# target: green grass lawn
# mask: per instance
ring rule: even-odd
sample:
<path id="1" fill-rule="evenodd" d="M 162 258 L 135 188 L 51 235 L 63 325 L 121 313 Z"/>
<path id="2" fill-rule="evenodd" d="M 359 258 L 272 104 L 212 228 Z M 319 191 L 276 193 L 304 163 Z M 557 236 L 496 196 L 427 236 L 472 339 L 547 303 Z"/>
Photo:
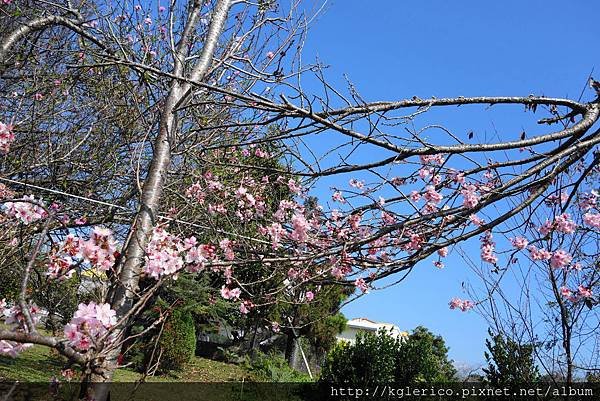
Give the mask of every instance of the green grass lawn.
<path id="1" fill-rule="evenodd" d="M 54 377 L 61 378 L 60 372 L 64 365 L 64 359 L 49 348 L 42 346 L 34 346 L 14 359 L 8 357 L 0 356 L 0 378 L 11 380 L 18 380 L 22 382 L 48 382 Z M 174 372 L 163 376 L 147 377 L 146 381 L 151 382 L 210 382 L 253 381 L 257 378 L 241 366 L 195 357 L 183 370 Z M 141 374 L 125 368 L 116 370 L 114 382 L 135 382 L 141 378 Z"/>
<path id="2" fill-rule="evenodd" d="M 144 384 L 137 388 L 136 382 L 142 377 L 139 373 L 125 368 L 116 370 L 114 383 L 111 387 L 111 400 L 143 401 L 181 401 L 196 400 L 217 401 L 221 400 L 250 401 L 280 401 L 284 400 L 295 401 L 300 400 L 297 388 L 283 383 L 266 384 L 258 383 L 265 380 L 246 368 L 241 366 L 195 357 L 184 369 L 160 376 L 147 377 Z M 48 348 L 41 346 L 34 346 L 14 359 L 0 356 L 0 388 L 3 380 L 25 383 L 42 383 L 34 388 L 36 392 L 28 399 L 37 400 L 48 400 L 48 386 L 44 383 L 50 383 L 53 377 L 61 379 L 61 393 L 65 399 L 77 399 L 79 388 L 78 380 L 74 379 L 73 383 L 66 383 L 60 374 L 65 362 L 64 358 Z M 31 390 L 24 383 L 26 393 Z"/>

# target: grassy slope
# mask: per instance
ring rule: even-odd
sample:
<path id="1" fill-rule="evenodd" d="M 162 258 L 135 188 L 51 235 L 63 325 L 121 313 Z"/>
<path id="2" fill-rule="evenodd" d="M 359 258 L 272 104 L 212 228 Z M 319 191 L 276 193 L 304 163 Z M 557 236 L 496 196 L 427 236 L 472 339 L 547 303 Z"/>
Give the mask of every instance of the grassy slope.
<path id="1" fill-rule="evenodd" d="M 111 390 L 111 398 L 115 401 L 252 401 L 301 401 L 296 389 L 284 386 L 279 387 L 251 383 L 264 380 L 240 366 L 195 357 L 182 371 L 163 376 L 147 377 L 146 383 L 164 383 L 159 386 L 150 384 L 136 388 L 136 384 L 124 384 Z M 15 359 L 0 356 L 0 385 L 3 379 L 16 380 L 22 383 L 35 382 L 48 384 L 53 377 L 61 378 L 60 372 L 65 360 L 46 347 L 34 346 Z M 140 380 L 140 374 L 128 369 L 118 369 L 115 375 L 115 382 L 132 383 Z M 65 399 L 76 399 L 79 389 L 76 379 L 70 384 L 63 381 L 62 394 Z M 36 389 L 41 393 L 34 393 L 33 400 L 46 400 L 48 395 L 47 388 L 44 386 Z"/>
<path id="2" fill-rule="evenodd" d="M 0 378 L 30 382 L 48 382 L 53 376 L 60 378 L 60 372 L 64 365 L 63 359 L 48 348 L 41 346 L 35 346 L 24 352 L 16 359 L 0 356 Z M 195 358 L 183 371 L 164 376 L 148 377 L 146 381 L 153 382 L 219 382 L 253 380 L 252 374 L 240 366 L 199 358 Z M 139 380 L 142 375 L 127 369 L 119 369 L 114 377 L 116 382 L 133 382 Z"/>

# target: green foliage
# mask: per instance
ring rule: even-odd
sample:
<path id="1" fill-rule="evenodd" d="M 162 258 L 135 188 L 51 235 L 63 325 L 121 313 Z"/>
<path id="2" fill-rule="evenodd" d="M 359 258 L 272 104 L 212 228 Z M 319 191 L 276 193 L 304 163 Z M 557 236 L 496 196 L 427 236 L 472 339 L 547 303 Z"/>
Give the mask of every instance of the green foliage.
<path id="1" fill-rule="evenodd" d="M 419 326 L 407 339 L 400 339 L 392 336 L 387 331 L 381 330 L 376 334 L 370 333 L 358 333 L 355 344 L 343 342 L 336 345 L 329 353 L 321 374 L 320 381 L 335 383 L 358 383 L 365 385 L 388 382 L 392 382 L 400 384 L 408 384 L 425 381 L 430 382 L 440 382 L 453 380 L 456 372 L 447 356 L 448 350 L 440 336 L 435 336 L 425 328 Z"/>
<path id="2" fill-rule="evenodd" d="M 381 330 L 377 334 L 367 333 L 358 333 L 355 344 L 343 342 L 336 345 L 329 353 L 321 373 L 321 381 L 336 383 L 358 383 L 366 385 L 382 382 L 394 382 L 394 377 L 397 357 L 401 346 L 400 340 Z"/>
<path id="3" fill-rule="evenodd" d="M 409 336 L 407 341 L 401 346 L 396 368 L 396 380 L 402 383 L 425 382 L 440 382 L 449 381 L 455 378 L 456 372 L 451 360 L 448 359 L 448 350 L 442 337 L 438 335 L 436 336 L 423 326 L 417 326 Z"/>
<path id="4" fill-rule="evenodd" d="M 482 369 L 485 373 L 487 382 L 496 387 L 510 387 L 525 383 L 531 383 L 540 380 L 539 372 L 534 361 L 534 344 L 521 344 L 510 338 L 505 337 L 502 333 L 495 334 L 490 330 L 487 331 L 492 339 L 486 339 L 486 346 L 489 352 L 483 353 L 489 366 Z"/>
<path id="5" fill-rule="evenodd" d="M 159 347 L 162 353 L 161 360 L 161 369 L 172 370 L 182 369 L 187 363 L 191 361 L 195 354 L 196 344 L 196 333 L 193 319 L 190 312 L 182 308 L 174 308 L 166 322 L 162 333 L 159 340 Z"/>
<path id="6" fill-rule="evenodd" d="M 261 379 L 267 382 L 285 383 L 300 382 L 308 382 L 312 381 L 308 375 L 297 371 L 291 368 L 283 357 L 275 353 L 266 354 L 258 352 L 251 360 L 246 360 L 244 363 L 246 369 L 253 373 L 258 379 Z"/>

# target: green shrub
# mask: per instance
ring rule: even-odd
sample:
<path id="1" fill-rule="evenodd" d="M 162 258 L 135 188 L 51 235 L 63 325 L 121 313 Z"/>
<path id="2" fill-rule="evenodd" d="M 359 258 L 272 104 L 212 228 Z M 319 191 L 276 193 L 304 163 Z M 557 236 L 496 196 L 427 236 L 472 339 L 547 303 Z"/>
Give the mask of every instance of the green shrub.
<path id="1" fill-rule="evenodd" d="M 169 317 L 166 322 L 161 336 L 159 340 L 159 348 L 162 352 L 160 366 L 162 370 L 174 370 L 181 369 L 186 364 L 191 361 L 195 354 L 196 344 L 196 334 L 194 322 L 190 312 L 180 308 L 175 308 Z"/>
<path id="2" fill-rule="evenodd" d="M 372 333 L 358 333 L 354 344 L 343 342 L 337 344 L 329 353 L 322 370 L 320 380 L 325 382 L 338 383 L 351 383 L 370 384 L 384 382 L 394 382 L 394 377 L 396 361 L 400 346 L 400 341 L 381 329 L 376 335 Z"/>
<path id="3" fill-rule="evenodd" d="M 359 383 L 363 385 L 370 385 L 380 383 L 393 383 L 406 385 L 421 382 L 441 382 L 454 380 L 455 370 L 447 356 L 447 349 L 442 338 L 434 335 L 423 327 L 417 327 L 410 336 L 402 340 L 392 336 L 387 331 L 381 330 L 376 334 L 372 333 L 359 333 L 354 344 L 350 344 L 345 342 L 339 343 L 329 352 L 321 373 L 320 381 L 327 383 Z"/>
<path id="4" fill-rule="evenodd" d="M 312 381 L 308 375 L 297 371 L 289 366 L 287 362 L 283 356 L 274 353 L 266 354 L 258 352 L 252 359 L 245 362 L 245 367 L 259 378 L 267 382 L 289 383 L 296 382 L 308 382 Z"/>

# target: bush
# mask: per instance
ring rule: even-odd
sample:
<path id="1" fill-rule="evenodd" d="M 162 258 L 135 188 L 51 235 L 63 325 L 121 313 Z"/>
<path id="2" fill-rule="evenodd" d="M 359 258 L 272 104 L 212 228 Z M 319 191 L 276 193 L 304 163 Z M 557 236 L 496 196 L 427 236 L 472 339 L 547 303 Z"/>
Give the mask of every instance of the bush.
<path id="1" fill-rule="evenodd" d="M 284 357 L 274 353 L 266 354 L 258 352 L 251 360 L 245 362 L 245 367 L 259 378 L 267 382 L 289 383 L 296 382 L 308 382 L 312 381 L 308 375 L 297 371 L 290 367 Z"/>
<path id="2" fill-rule="evenodd" d="M 535 348 L 533 344 L 522 344 L 500 333 L 495 334 L 489 329 L 490 339 L 486 339 L 486 346 L 488 350 L 484 354 L 486 360 L 489 365 L 483 369 L 485 375 L 486 381 L 495 387 L 517 388 L 524 383 L 531 383 L 536 382 L 539 378 L 539 371 L 535 364 Z"/>
<path id="3" fill-rule="evenodd" d="M 397 356 L 401 345 L 399 340 L 391 336 L 381 329 L 376 335 L 372 333 L 359 333 L 354 344 L 343 342 L 338 343 L 329 353 L 319 379 L 324 382 L 339 383 L 349 383 L 372 384 L 382 382 L 394 382 L 394 376 Z"/>
<path id="4" fill-rule="evenodd" d="M 194 322 L 190 312 L 181 308 L 174 308 L 166 322 L 161 336 L 159 340 L 159 348 L 162 352 L 160 364 L 161 370 L 174 370 L 181 369 L 186 364 L 191 361 L 195 354 L 196 344 L 196 334 Z"/>
<path id="5" fill-rule="evenodd" d="M 328 383 L 359 383 L 363 385 L 370 385 L 380 383 L 393 383 L 405 385 L 421 382 L 438 382 L 451 381 L 455 375 L 455 370 L 447 356 L 447 349 L 442 338 L 434 335 L 423 327 L 417 327 L 408 338 L 401 339 L 391 336 L 389 332 L 381 330 L 376 334 L 370 333 L 358 333 L 355 344 L 343 342 L 336 345 L 330 352 L 321 373 L 320 381 Z"/>

